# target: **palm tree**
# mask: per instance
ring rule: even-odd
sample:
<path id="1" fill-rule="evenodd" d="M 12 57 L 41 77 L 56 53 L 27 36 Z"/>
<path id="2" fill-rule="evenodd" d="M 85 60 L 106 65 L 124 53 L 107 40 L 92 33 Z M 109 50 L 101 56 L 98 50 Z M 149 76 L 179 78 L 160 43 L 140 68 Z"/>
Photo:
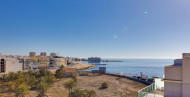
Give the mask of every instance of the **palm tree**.
<path id="1" fill-rule="evenodd" d="M 2 75 L 2 79 L 5 83 L 6 82 L 7 76 L 8 75 L 4 74 Z"/>
<path id="2" fill-rule="evenodd" d="M 44 77 L 42 77 L 37 85 L 37 90 L 39 94 L 40 97 L 43 97 L 44 96 L 46 91 L 49 87 L 49 85 L 46 81 Z"/>
<path id="3" fill-rule="evenodd" d="M 69 92 L 69 97 L 70 97 L 70 94 L 72 90 L 75 85 L 75 84 L 73 80 L 71 80 L 67 81 L 64 85 L 66 89 L 67 88 Z"/>
<path id="4" fill-rule="evenodd" d="M 16 80 L 16 74 L 13 72 L 9 72 L 7 77 L 7 81 L 12 81 Z"/>
<path id="5" fill-rule="evenodd" d="M 8 83 L 8 87 L 10 91 L 14 91 L 16 87 L 14 82 L 13 81 L 9 81 Z"/>
<path id="6" fill-rule="evenodd" d="M 74 89 L 70 94 L 71 97 L 86 97 L 85 94 L 84 90 L 76 89 Z"/>
<path id="7" fill-rule="evenodd" d="M 27 84 L 23 84 L 19 86 L 16 90 L 16 95 L 14 96 L 19 97 L 25 97 L 29 92 L 29 86 L 25 85 Z"/>
<path id="8" fill-rule="evenodd" d="M 46 76 L 44 76 L 45 81 L 49 84 L 47 85 L 51 85 L 56 79 L 54 75 L 50 72 L 48 72 Z"/>
<path id="9" fill-rule="evenodd" d="M 26 79 L 28 85 L 32 88 L 36 85 L 35 84 L 37 81 L 35 77 L 36 76 L 30 75 L 32 76 L 28 77 L 27 81 Z"/>
<path id="10" fill-rule="evenodd" d="M 86 97 L 95 97 L 96 93 L 94 90 L 85 90 Z"/>
<path id="11" fill-rule="evenodd" d="M 17 79 L 22 78 L 23 78 L 24 74 L 24 73 L 25 72 L 19 71 L 15 74 Z"/>

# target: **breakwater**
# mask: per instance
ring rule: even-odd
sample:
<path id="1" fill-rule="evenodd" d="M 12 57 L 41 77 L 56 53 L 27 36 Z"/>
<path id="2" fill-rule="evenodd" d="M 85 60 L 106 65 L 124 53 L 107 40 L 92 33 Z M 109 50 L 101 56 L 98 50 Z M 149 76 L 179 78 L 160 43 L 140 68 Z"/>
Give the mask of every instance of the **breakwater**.
<path id="1" fill-rule="evenodd" d="M 151 85 L 153 82 L 154 81 L 150 82 L 150 81 L 139 78 L 131 76 L 132 75 L 124 75 L 113 73 L 106 73 L 106 75 L 114 76 L 119 77 L 126 78 L 130 80 L 136 81 L 147 85 Z"/>

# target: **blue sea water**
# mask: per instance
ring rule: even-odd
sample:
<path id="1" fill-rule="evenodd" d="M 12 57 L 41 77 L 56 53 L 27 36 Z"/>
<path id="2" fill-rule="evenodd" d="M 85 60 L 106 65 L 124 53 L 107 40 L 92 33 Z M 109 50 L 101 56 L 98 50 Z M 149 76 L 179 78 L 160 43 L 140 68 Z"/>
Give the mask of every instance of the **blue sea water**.
<path id="1" fill-rule="evenodd" d="M 121 73 L 131 75 L 140 75 L 140 71 L 141 73 L 142 71 L 143 75 L 152 76 L 156 76 L 162 78 L 164 74 L 164 66 L 171 65 L 173 64 L 173 59 L 107 59 L 109 60 L 113 60 L 124 61 L 122 62 L 102 62 L 99 64 L 108 64 L 106 65 L 98 65 L 94 68 L 90 70 L 95 70 L 99 68 L 100 67 L 106 67 L 106 72 L 109 73 Z M 94 64 L 96 63 L 92 63 L 84 62 L 86 64 Z"/>

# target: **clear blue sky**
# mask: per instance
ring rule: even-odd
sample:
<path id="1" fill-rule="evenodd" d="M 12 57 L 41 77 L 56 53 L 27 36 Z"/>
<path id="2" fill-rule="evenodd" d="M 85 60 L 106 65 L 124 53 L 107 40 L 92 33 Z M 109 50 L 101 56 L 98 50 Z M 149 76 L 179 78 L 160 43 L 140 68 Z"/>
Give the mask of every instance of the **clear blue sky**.
<path id="1" fill-rule="evenodd" d="M 5 54 L 28 55 L 28 52 L 35 51 L 39 54 L 39 52 L 44 51 L 48 53 L 53 52 L 59 52 L 62 56 L 83 57 L 87 57 L 94 56 L 108 58 L 180 58 L 182 52 L 190 52 L 190 0 L 0 0 L 0 53 Z"/>

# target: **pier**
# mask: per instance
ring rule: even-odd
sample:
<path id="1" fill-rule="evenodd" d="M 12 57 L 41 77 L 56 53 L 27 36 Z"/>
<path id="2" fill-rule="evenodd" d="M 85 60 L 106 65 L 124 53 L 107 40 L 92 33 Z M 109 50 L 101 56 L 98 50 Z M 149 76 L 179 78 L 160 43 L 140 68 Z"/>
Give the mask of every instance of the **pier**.
<path id="1" fill-rule="evenodd" d="M 104 73 L 107 75 L 119 77 L 126 78 L 130 80 L 136 81 L 147 85 L 151 85 L 153 83 L 155 82 L 150 82 L 147 80 L 142 79 L 140 78 L 134 77 L 130 75 L 124 75 L 113 73 Z"/>

